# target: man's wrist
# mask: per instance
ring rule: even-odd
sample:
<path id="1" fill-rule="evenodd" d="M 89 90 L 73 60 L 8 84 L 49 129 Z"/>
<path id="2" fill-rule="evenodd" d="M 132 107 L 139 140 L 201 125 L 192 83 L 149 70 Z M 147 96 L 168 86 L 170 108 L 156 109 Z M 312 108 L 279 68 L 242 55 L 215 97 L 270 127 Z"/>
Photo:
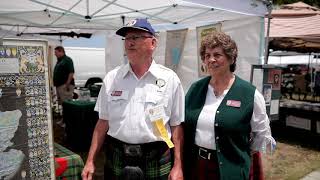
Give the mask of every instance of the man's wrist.
<path id="1" fill-rule="evenodd" d="M 182 163 L 181 159 L 179 160 L 175 160 L 174 162 L 174 166 L 178 168 L 182 167 Z"/>
<path id="2" fill-rule="evenodd" d="M 94 164 L 94 160 L 91 158 L 89 159 L 87 159 L 86 164 Z"/>

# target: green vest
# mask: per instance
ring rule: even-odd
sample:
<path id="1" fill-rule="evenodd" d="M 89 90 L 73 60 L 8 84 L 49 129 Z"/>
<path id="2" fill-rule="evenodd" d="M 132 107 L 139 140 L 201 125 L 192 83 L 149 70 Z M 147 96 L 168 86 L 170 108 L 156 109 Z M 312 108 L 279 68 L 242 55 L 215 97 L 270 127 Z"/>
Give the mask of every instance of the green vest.
<path id="1" fill-rule="evenodd" d="M 250 137 L 251 127 L 250 123 L 253 111 L 255 87 L 236 76 L 236 78 L 233 84 L 218 108 L 215 118 L 215 129 L 216 147 L 219 166 L 220 179 L 225 180 L 245 180 L 249 179 L 249 173 L 251 160 L 250 153 Z M 185 154 L 184 161 L 185 159 L 185 177 L 190 177 L 190 168 L 193 168 L 194 162 L 198 155 L 198 152 L 193 151 L 197 121 L 205 102 L 209 82 L 212 77 L 207 77 L 198 81 L 191 86 L 186 96 L 185 109 L 185 146 L 184 150 Z M 234 107 L 239 105 L 240 102 L 240 107 Z"/>

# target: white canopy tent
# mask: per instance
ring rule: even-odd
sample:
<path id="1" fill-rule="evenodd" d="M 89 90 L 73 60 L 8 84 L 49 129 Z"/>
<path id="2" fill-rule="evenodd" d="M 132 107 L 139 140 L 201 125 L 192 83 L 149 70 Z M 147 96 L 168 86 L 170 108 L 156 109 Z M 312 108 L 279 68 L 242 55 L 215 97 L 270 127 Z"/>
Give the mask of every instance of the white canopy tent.
<path id="1" fill-rule="evenodd" d="M 120 63 L 124 62 L 122 41 L 115 35 L 114 31 L 130 20 L 137 18 L 148 18 L 160 35 L 159 46 L 156 53 L 155 60 L 159 63 L 164 64 L 164 60 L 166 40 L 166 30 L 171 30 L 188 28 L 188 33 L 186 38 L 185 45 L 177 72 L 181 79 L 185 88 L 189 87 L 190 83 L 198 78 L 198 68 L 196 27 L 206 25 L 221 23 L 221 30 L 232 36 L 237 42 L 239 49 L 239 55 L 236 73 L 248 80 L 250 75 L 251 64 L 258 64 L 262 62 L 264 51 L 264 16 L 267 11 L 265 0 L 188 0 L 189 2 L 178 0 L 163 0 L 159 1 L 153 0 L 148 1 L 142 0 L 69 0 L 11 0 L 3 3 L 0 8 L 0 38 L 16 37 L 17 34 L 23 37 L 38 37 L 34 35 L 28 33 L 54 33 L 61 32 L 90 33 L 97 34 L 102 33 L 107 35 L 106 60 L 106 69 L 109 70 Z"/>

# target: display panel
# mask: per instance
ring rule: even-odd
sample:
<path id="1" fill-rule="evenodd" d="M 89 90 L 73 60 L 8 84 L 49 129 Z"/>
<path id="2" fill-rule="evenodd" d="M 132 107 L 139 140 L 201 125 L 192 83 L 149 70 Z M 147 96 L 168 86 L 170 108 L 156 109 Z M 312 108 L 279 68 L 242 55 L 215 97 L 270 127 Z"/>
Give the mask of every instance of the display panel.
<path id="1" fill-rule="evenodd" d="M 49 79 L 47 57 L 47 48 L 48 46 L 46 41 L 26 40 L 11 40 L 4 40 L 4 45 L 0 45 L 0 179 L 28 179 L 37 180 L 54 179 L 54 161 L 53 148 L 52 127 L 49 84 Z"/>

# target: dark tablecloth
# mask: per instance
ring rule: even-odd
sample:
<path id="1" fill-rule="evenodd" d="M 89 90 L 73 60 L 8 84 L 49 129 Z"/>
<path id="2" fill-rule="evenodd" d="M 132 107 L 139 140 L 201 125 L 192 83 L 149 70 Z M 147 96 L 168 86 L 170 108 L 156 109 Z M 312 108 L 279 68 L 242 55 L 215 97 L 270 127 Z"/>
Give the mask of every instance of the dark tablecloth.
<path id="1" fill-rule="evenodd" d="M 95 125 L 98 119 L 98 113 L 94 111 L 95 101 L 73 100 L 66 100 L 63 104 L 63 118 L 66 125 L 66 129 L 67 141 L 68 146 L 71 150 L 81 152 L 88 152 L 91 144 L 92 135 L 95 127 Z"/>

